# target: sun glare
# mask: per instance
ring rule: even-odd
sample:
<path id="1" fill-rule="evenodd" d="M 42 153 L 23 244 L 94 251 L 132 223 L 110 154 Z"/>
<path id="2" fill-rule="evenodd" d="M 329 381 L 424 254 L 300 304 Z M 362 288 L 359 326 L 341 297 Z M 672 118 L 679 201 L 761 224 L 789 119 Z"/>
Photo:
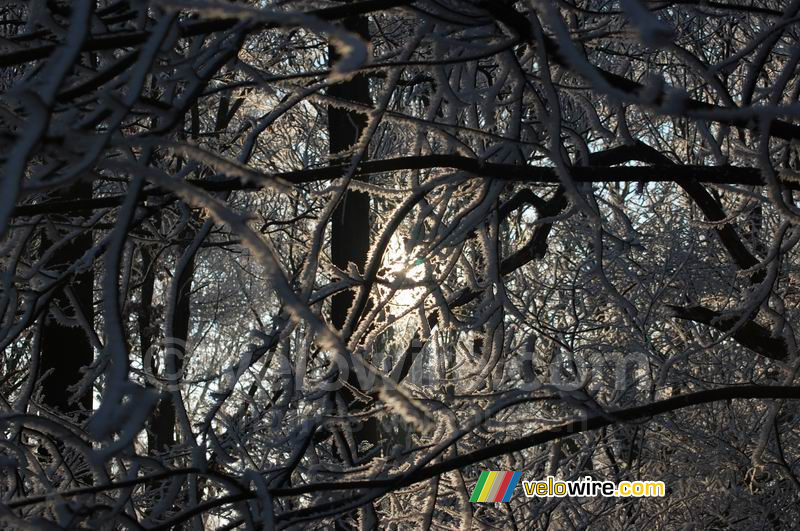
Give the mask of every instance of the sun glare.
<path id="1" fill-rule="evenodd" d="M 416 304 L 426 288 L 418 285 L 425 277 L 425 261 L 413 253 L 408 253 L 400 241 L 393 239 L 388 248 L 384 260 L 384 265 L 386 273 L 386 279 L 395 284 L 396 289 L 389 304 L 404 308 Z M 387 287 L 387 291 L 391 288 Z"/>

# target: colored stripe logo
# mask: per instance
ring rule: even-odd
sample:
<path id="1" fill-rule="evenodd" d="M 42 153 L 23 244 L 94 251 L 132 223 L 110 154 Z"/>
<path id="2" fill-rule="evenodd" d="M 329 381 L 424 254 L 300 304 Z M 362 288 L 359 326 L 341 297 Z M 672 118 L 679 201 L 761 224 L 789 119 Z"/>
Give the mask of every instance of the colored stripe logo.
<path id="1" fill-rule="evenodd" d="M 517 471 L 483 471 L 480 476 L 470 498 L 470 502 L 509 502 L 512 494 L 519 480 L 521 473 Z"/>

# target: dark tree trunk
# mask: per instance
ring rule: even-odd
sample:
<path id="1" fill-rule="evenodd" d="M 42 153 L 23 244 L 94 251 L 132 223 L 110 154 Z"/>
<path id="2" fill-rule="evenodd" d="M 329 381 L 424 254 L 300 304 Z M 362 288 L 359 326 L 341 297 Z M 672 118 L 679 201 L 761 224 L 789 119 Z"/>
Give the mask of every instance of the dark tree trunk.
<path id="1" fill-rule="evenodd" d="M 188 338 L 191 313 L 191 293 L 195 267 L 196 253 L 187 259 L 186 267 L 181 271 L 176 267 L 176 277 L 172 280 L 178 284 L 174 313 L 164 317 L 172 320 L 172 337 L 164 338 L 164 363 L 166 372 L 173 372 L 180 380 L 183 370 Z M 176 413 L 172 395 L 166 393 L 158 402 L 149 421 L 149 429 L 151 436 L 149 440 L 149 449 L 151 453 L 164 453 L 176 444 Z M 219 104 L 216 122 L 216 130 L 224 129 L 235 112 L 229 112 L 229 98 L 223 97 Z M 200 113 L 196 104 L 190 108 L 190 136 L 195 142 L 200 136 Z M 195 231 L 187 228 L 183 235 L 187 242 L 191 242 L 196 235 Z M 190 243 L 179 249 L 176 262 L 180 262 Z M 192 213 L 192 222 L 198 222 L 199 218 Z M 182 159 L 178 158 L 178 170 L 182 164 Z M 146 277 L 145 283 L 154 281 Z M 149 308 L 143 308 L 142 312 L 149 312 Z M 175 364 L 170 370 L 169 361 Z M 147 353 L 143 343 L 143 354 Z M 152 291 L 148 294 L 152 301 Z M 151 370 L 156 370 L 155 366 L 151 365 Z M 143 259 L 147 259 L 143 252 Z M 145 294 L 143 286 L 143 300 Z"/>
<path id="2" fill-rule="evenodd" d="M 142 265 L 145 272 L 141 289 L 141 306 L 138 316 L 141 349 L 145 370 L 154 375 L 164 372 L 163 366 L 159 372 L 157 364 L 158 357 L 155 352 L 158 348 L 153 332 L 155 330 L 152 312 L 156 265 L 150 249 L 142 248 Z M 151 454 L 166 452 L 175 444 L 175 413 L 171 396 L 165 395 L 158 402 L 148 422 L 148 449 Z M 188 328 L 191 281 L 191 274 L 180 290 L 176 305 L 174 331 L 176 337 L 185 342 Z M 176 346 L 174 341 L 165 340 L 164 344 L 168 348 L 179 348 L 184 355 L 182 343 Z M 176 366 L 182 370 L 182 358 L 179 354 Z M 146 385 L 153 386 L 155 381 L 152 377 L 147 379 Z"/>
<path id="3" fill-rule="evenodd" d="M 331 245 L 331 255 L 333 264 L 346 271 L 349 262 L 354 263 L 362 272 L 365 266 L 370 243 L 369 218 L 369 196 L 363 192 L 346 191 L 332 218 Z M 329 149 L 333 163 L 346 161 L 342 155 L 354 146 L 367 124 L 367 115 L 336 108 L 331 106 L 328 110 Z M 351 80 L 329 87 L 328 94 L 333 97 L 365 104 L 371 104 L 368 79 L 362 75 L 356 75 Z M 338 330 L 343 327 L 354 298 L 354 291 L 344 291 L 333 296 L 331 310 L 331 322 Z M 368 27 L 367 20 L 362 18 L 352 18 L 344 21 L 344 28 L 368 39 Z M 329 52 L 332 65 L 339 56 L 331 46 Z"/>
<path id="4" fill-rule="evenodd" d="M 370 242 L 370 207 L 368 194 L 346 190 L 333 215 L 331 233 L 331 259 L 338 268 L 347 271 L 349 263 L 354 263 L 362 274 L 366 265 Z M 346 161 L 348 151 L 356 144 L 367 125 L 367 118 L 365 114 L 343 110 L 330 106 L 328 112 L 329 151 L 333 162 Z M 370 105 L 369 84 L 368 78 L 362 75 L 356 75 L 352 79 L 329 88 L 328 94 L 337 98 Z M 345 461 L 358 460 L 358 448 L 363 441 L 376 446 L 380 440 L 380 429 L 376 420 L 372 417 L 354 430 L 353 437 L 356 447 L 353 455 L 348 455 L 347 445 L 339 434 L 333 438 L 340 440 L 339 449 Z M 348 313 L 354 301 L 355 293 L 349 290 L 333 295 L 331 302 L 331 324 L 340 331 L 347 321 Z M 369 40 L 368 20 L 362 17 L 351 17 L 343 21 L 343 28 Z M 361 515 L 355 519 L 361 522 L 361 528 L 374 528 L 377 517 L 373 506 L 369 504 L 360 510 Z M 355 411 L 364 408 L 365 404 L 357 402 L 356 394 L 348 387 L 343 387 L 341 393 L 350 410 Z M 360 389 L 356 371 L 351 368 L 347 377 L 350 387 Z M 334 64 L 339 57 L 333 47 L 329 47 L 330 65 Z M 344 529 L 342 522 L 336 519 L 335 529 Z"/>
<path id="5" fill-rule="evenodd" d="M 92 392 L 88 390 L 77 397 L 77 401 L 71 401 L 72 392 L 69 388 L 81 380 L 82 374 L 81 370 L 93 362 L 93 348 L 86 331 L 81 327 L 66 326 L 49 313 L 45 320 L 41 342 L 40 375 L 50 372 L 42 381 L 43 402 L 54 410 L 64 413 L 73 413 L 80 412 L 83 419 L 92 409 Z M 65 285 L 73 291 L 79 307 L 75 308 L 62 288 L 57 291 L 50 303 L 51 308 L 57 308 L 65 315 L 73 317 L 80 312 L 91 325 L 94 319 L 93 296 L 93 273 L 91 269 L 85 272 L 75 275 Z M 88 229 L 55 251 L 47 266 L 51 270 L 61 272 L 76 262 L 92 247 L 92 234 Z M 81 183 L 59 194 L 55 200 L 75 200 L 91 198 L 92 188 L 90 183 Z M 57 242 L 43 236 L 43 251 Z"/>
<path id="6" fill-rule="evenodd" d="M 139 329 L 140 348 L 142 357 L 142 365 L 146 375 L 145 382 L 146 387 L 154 387 L 153 375 L 157 375 L 157 368 L 155 356 L 155 324 L 152 310 L 155 281 L 155 257 L 151 250 L 145 246 L 140 247 L 142 269 L 144 273 L 140 294 L 140 307 L 137 314 L 137 321 Z M 152 454 L 157 450 L 155 420 L 156 410 L 154 410 L 147 428 L 148 436 L 148 451 Z"/>
<path id="7" fill-rule="evenodd" d="M 370 209 L 369 196 L 362 192 L 346 191 L 333 214 L 331 233 L 331 257 L 334 265 L 347 272 L 349 262 L 355 264 L 363 274 L 370 245 Z M 347 162 L 347 152 L 356 144 L 367 125 L 367 115 L 330 106 L 328 112 L 329 151 L 333 162 Z M 351 80 L 329 87 L 328 94 L 336 98 L 370 105 L 369 82 L 365 75 L 356 75 Z M 355 297 L 354 291 L 348 290 L 333 295 L 331 302 L 331 324 L 340 331 L 344 326 Z M 365 441 L 372 445 L 378 444 L 380 437 L 378 424 L 374 419 L 370 419 L 354 432 L 355 444 Z M 343 21 L 344 28 L 368 40 L 369 35 L 367 18 L 353 17 Z M 346 387 L 342 389 L 342 395 L 351 410 L 363 409 L 364 404 L 355 403 L 358 399 L 350 389 Z M 361 389 L 355 370 L 349 370 L 348 383 L 356 389 Z M 339 56 L 333 47 L 329 47 L 330 64 L 334 65 Z"/>
<path id="8" fill-rule="evenodd" d="M 165 338 L 165 358 L 166 372 L 173 372 L 177 382 L 181 381 L 185 358 L 187 354 L 187 342 L 189 337 L 191 294 L 194 272 L 195 257 L 191 256 L 181 276 L 173 280 L 178 283 L 178 293 L 173 315 L 165 317 L 172 320 L 173 338 Z M 165 452 L 174 446 L 176 442 L 176 412 L 172 394 L 168 394 L 160 399 L 152 415 L 151 427 L 153 434 L 153 449 L 157 452 Z M 174 365 L 172 369 L 167 362 L 168 355 Z"/>

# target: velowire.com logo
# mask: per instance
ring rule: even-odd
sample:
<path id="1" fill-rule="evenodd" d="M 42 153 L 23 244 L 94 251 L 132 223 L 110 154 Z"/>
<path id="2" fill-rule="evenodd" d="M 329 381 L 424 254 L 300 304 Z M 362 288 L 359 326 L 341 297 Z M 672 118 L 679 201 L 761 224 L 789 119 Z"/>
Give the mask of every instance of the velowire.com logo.
<path id="1" fill-rule="evenodd" d="M 480 476 L 477 484 L 470 498 L 470 502 L 509 502 L 512 494 L 520 478 L 521 472 L 517 471 L 483 471 Z"/>
<path id="2" fill-rule="evenodd" d="M 654 481 L 642 480 L 613 482 L 605 480 L 597 480 L 589 476 L 574 481 L 566 480 L 561 480 L 553 476 L 547 476 L 546 480 L 536 481 L 523 481 L 523 494 L 528 498 L 540 497 L 544 498 L 555 497 L 575 497 L 580 498 L 601 496 L 606 497 L 662 497 L 666 495 L 666 487 L 663 481 Z M 469 501 L 475 503 L 488 502 L 509 502 L 516 486 L 520 479 L 521 471 L 483 471 L 480 476 Z"/>

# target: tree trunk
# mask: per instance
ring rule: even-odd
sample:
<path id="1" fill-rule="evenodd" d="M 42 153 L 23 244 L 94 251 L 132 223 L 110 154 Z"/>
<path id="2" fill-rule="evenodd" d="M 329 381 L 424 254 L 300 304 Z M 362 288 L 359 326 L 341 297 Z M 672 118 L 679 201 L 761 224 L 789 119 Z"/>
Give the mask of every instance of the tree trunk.
<path id="1" fill-rule="evenodd" d="M 141 290 L 141 306 L 138 317 L 141 351 L 144 366 L 149 375 L 159 374 L 155 352 L 149 352 L 157 347 L 153 333 L 154 325 L 152 311 L 156 265 L 150 249 L 142 248 L 142 266 L 145 272 Z M 182 282 L 176 303 L 173 330 L 176 341 L 166 338 L 164 342 L 167 351 L 166 355 L 176 355 L 176 369 L 180 371 L 183 367 L 183 357 L 188 333 L 190 313 L 190 295 L 193 272 L 194 260 L 192 259 L 181 279 L 176 281 Z M 148 449 L 150 454 L 167 452 L 175 443 L 175 433 L 176 417 L 171 395 L 165 395 L 158 402 L 149 420 L 148 427 Z M 155 380 L 151 377 L 147 379 L 146 385 L 153 387 Z M 171 353 L 173 348 L 178 349 L 177 353 Z"/>
<path id="2" fill-rule="evenodd" d="M 347 190 L 333 214 L 331 233 L 331 257 L 333 264 L 344 271 L 348 271 L 348 264 L 353 263 L 363 274 L 370 245 L 370 207 L 368 194 Z M 347 160 L 346 152 L 357 143 L 368 122 L 366 115 L 329 106 L 328 113 L 329 152 L 333 163 Z M 370 105 L 369 82 L 367 76 L 357 75 L 351 79 L 328 88 L 328 94 L 333 97 Z M 380 442 L 380 429 L 376 419 L 370 418 L 354 429 L 353 438 L 356 447 L 352 456 L 348 455 L 347 444 L 342 437 L 336 436 L 340 441 L 339 450 L 346 461 L 357 460 L 360 445 L 363 441 L 374 447 Z M 348 313 L 354 301 L 355 292 L 348 290 L 333 295 L 331 302 L 331 322 L 336 329 L 341 330 L 347 321 Z M 343 28 L 369 40 L 368 20 L 362 17 L 350 17 L 343 21 Z M 377 520 L 375 509 L 370 503 L 359 510 L 360 516 L 353 515 L 363 529 L 375 528 Z M 355 393 L 348 387 L 343 387 L 340 392 L 349 410 L 356 411 L 363 408 L 365 404 L 357 405 Z M 347 377 L 349 385 L 356 389 L 361 389 L 355 370 L 351 368 Z M 333 46 L 329 46 L 329 62 L 332 66 L 339 57 Z M 341 521 L 336 519 L 335 529 L 344 529 Z"/>
<path id="3" fill-rule="evenodd" d="M 332 262 L 343 271 L 347 271 L 349 263 L 354 263 L 362 274 L 366 265 L 370 242 L 370 211 L 369 196 L 362 192 L 346 191 L 334 212 L 332 220 L 330 249 Z M 347 161 L 346 152 L 356 144 L 367 125 L 367 115 L 329 106 L 328 112 L 329 151 L 333 163 Z M 365 75 L 355 75 L 352 79 L 330 87 L 327 93 L 333 97 L 370 105 L 369 82 Z M 341 330 L 344 326 L 355 297 L 354 290 L 346 290 L 332 296 L 330 320 L 335 328 Z M 357 447 L 363 440 L 375 446 L 380 439 L 377 423 L 371 418 L 353 434 Z M 362 17 L 351 17 L 343 21 L 343 28 L 369 40 L 368 21 Z M 352 403 L 357 399 L 351 390 L 345 387 L 341 393 L 350 409 L 360 409 Z M 360 388 L 355 370 L 349 370 L 348 383 L 356 389 Z M 334 47 L 329 46 L 330 65 L 335 64 L 339 57 Z"/>
<path id="4" fill-rule="evenodd" d="M 82 327 L 65 325 L 48 312 L 43 328 L 41 347 L 40 376 L 50 372 L 42 381 L 43 400 L 45 405 L 61 413 L 80 413 L 79 417 L 85 420 L 92 409 L 92 391 L 88 390 L 72 401 L 70 388 L 81 380 L 83 368 L 89 366 L 93 360 L 93 348 L 87 333 Z M 93 295 L 93 273 L 90 269 L 72 277 L 65 286 L 73 291 L 79 307 L 75 309 L 63 289 L 59 289 L 50 302 L 50 308 L 58 308 L 62 314 L 73 317 L 80 312 L 91 325 L 94 320 Z M 55 251 L 47 266 L 52 271 L 62 271 L 79 260 L 92 246 L 92 234 L 88 229 Z M 75 186 L 58 194 L 55 200 L 75 200 L 92 198 L 92 183 L 80 183 Z M 53 243 L 45 236 L 43 240 L 43 251 Z"/>

